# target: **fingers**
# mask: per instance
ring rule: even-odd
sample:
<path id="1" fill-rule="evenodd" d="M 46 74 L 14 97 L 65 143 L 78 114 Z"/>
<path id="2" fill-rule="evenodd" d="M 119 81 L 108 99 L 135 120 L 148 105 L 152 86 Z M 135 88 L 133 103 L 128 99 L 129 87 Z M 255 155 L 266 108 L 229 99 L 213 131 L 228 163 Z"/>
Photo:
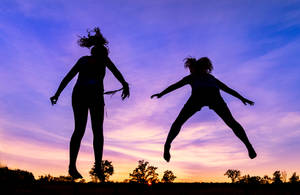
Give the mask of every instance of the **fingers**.
<path id="1" fill-rule="evenodd" d="M 53 96 L 53 97 L 50 98 L 51 103 L 52 105 L 56 104 L 57 100 L 57 98 Z"/>
<path id="2" fill-rule="evenodd" d="M 52 105 L 56 104 L 57 100 L 53 100 L 51 101 Z"/>
<path id="3" fill-rule="evenodd" d="M 52 100 L 51 99 L 51 103 L 52 105 L 56 104 L 56 101 Z"/>
<path id="4" fill-rule="evenodd" d="M 130 96 L 130 91 L 128 87 L 127 97 L 129 98 Z"/>
<path id="5" fill-rule="evenodd" d="M 129 89 L 124 89 L 121 96 L 122 100 L 124 100 L 127 96 L 129 99 L 130 93 Z"/>
<path id="6" fill-rule="evenodd" d="M 254 105 L 254 102 L 247 99 L 246 101 L 249 105 L 253 106 L 251 105 Z"/>
<path id="7" fill-rule="evenodd" d="M 252 106 L 254 105 L 254 102 L 250 101 L 251 100 L 247 100 L 242 102 L 246 105 L 248 104 Z"/>
<path id="8" fill-rule="evenodd" d="M 161 97 L 160 94 L 155 94 L 151 96 L 151 99 L 155 97 L 160 98 Z"/>

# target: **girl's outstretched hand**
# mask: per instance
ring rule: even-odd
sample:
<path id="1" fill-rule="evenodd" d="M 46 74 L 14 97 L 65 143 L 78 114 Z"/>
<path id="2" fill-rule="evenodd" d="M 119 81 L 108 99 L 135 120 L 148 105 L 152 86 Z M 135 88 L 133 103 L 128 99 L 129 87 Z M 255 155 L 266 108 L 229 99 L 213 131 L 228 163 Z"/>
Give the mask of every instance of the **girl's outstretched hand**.
<path id="1" fill-rule="evenodd" d="M 155 94 L 151 96 L 151 99 L 155 97 L 160 98 L 163 96 L 159 93 L 157 94 Z"/>
<path id="2" fill-rule="evenodd" d="M 56 104 L 58 99 L 58 96 L 55 95 L 51 97 L 50 100 L 52 105 Z"/>
<path id="3" fill-rule="evenodd" d="M 123 101 L 127 96 L 129 99 L 130 93 L 128 83 L 127 85 L 123 85 L 123 89 L 121 97 Z"/>
<path id="4" fill-rule="evenodd" d="M 246 106 L 248 104 L 252 106 L 253 104 L 254 106 L 254 102 L 245 98 L 241 99 L 241 100 Z"/>

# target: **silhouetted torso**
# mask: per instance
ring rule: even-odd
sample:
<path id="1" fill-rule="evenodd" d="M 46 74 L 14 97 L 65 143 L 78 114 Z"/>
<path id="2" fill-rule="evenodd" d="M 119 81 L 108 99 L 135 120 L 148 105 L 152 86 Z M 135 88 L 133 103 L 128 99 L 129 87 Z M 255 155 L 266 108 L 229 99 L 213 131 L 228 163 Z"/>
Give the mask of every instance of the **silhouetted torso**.
<path id="1" fill-rule="evenodd" d="M 203 90 L 210 89 L 214 89 L 219 90 L 219 85 L 218 87 L 217 81 L 214 76 L 213 76 L 210 74 L 192 74 L 188 76 L 190 81 L 189 84 L 190 84 L 192 88 L 192 92 L 193 94 Z"/>
<path id="2" fill-rule="evenodd" d="M 73 90 L 72 97 L 72 104 L 80 104 L 95 105 L 104 104 L 103 91 L 104 91 L 103 80 L 106 72 L 105 59 L 107 58 L 103 57 L 86 56 L 79 58 L 78 67 L 78 78 Z"/>
<path id="3" fill-rule="evenodd" d="M 191 101 L 200 106 L 207 105 L 211 106 L 216 104 L 223 103 L 224 101 L 220 94 L 220 89 L 216 78 L 210 74 L 204 73 L 200 74 L 191 74 L 185 77 L 187 83 L 191 85 L 192 91 L 191 95 L 190 100 Z"/>
<path id="4" fill-rule="evenodd" d="M 85 56 L 80 58 L 78 79 L 76 83 L 75 88 L 81 89 L 85 89 L 96 90 L 102 93 L 104 89 L 103 85 L 103 81 L 105 74 L 106 67 L 105 64 L 105 58 L 97 58 L 93 56 Z"/>

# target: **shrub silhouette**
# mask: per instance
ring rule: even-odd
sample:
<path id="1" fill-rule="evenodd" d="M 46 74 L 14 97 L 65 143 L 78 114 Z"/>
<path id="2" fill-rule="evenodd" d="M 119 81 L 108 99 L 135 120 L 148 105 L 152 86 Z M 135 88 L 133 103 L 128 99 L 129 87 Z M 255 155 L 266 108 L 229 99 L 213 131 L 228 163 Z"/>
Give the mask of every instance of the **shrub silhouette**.
<path id="1" fill-rule="evenodd" d="M 235 182 L 238 183 L 243 184 L 247 184 L 249 182 L 250 176 L 248 173 L 247 175 L 246 175 L 239 177 L 237 181 Z M 233 181 L 232 183 L 234 183 Z"/>
<path id="2" fill-rule="evenodd" d="M 39 177 L 37 181 L 41 183 L 45 183 L 54 182 L 54 177 L 49 174 L 47 175 L 41 176 L 43 175 L 39 176 Z"/>
<path id="3" fill-rule="evenodd" d="M 74 181 L 74 179 L 70 176 L 60 176 L 58 177 L 54 177 L 54 182 L 69 183 Z"/>
<path id="4" fill-rule="evenodd" d="M 261 184 L 267 184 L 271 183 L 272 179 L 272 177 L 271 179 L 268 175 L 264 175 L 262 179 L 261 180 Z"/>
<path id="5" fill-rule="evenodd" d="M 292 176 L 289 178 L 289 182 L 292 183 L 298 183 L 299 181 L 299 176 L 296 175 L 296 172 L 294 172 Z"/>
<path id="6" fill-rule="evenodd" d="M 275 171 L 273 174 L 273 179 L 272 179 L 274 184 L 279 184 L 283 183 L 281 173 L 280 171 Z"/>
<path id="7" fill-rule="evenodd" d="M 48 175 L 40 176 L 39 177 L 37 181 L 39 183 L 69 183 L 74 182 L 74 179 L 70 176 L 62 176 L 54 177 L 49 174 Z"/>
<path id="8" fill-rule="evenodd" d="M 112 164 L 112 161 L 104 160 L 102 160 L 102 166 L 101 164 L 102 171 L 100 173 L 101 175 L 98 174 L 96 170 L 96 166 L 95 162 L 94 165 L 90 171 L 89 173 L 91 177 L 93 182 L 97 183 L 99 179 L 100 182 L 108 182 L 110 176 L 113 175 L 114 171 L 114 168 Z"/>
<path id="9" fill-rule="evenodd" d="M 164 174 L 161 181 L 164 183 L 172 183 L 176 178 L 176 177 L 173 173 L 172 171 L 168 170 L 167 169 L 164 173 Z"/>
<path id="10" fill-rule="evenodd" d="M 136 167 L 130 175 L 129 173 L 130 177 L 129 182 L 148 184 L 157 183 L 158 181 L 158 173 L 156 173 L 156 171 L 157 167 L 151 166 L 150 167 L 149 162 L 143 160 L 139 160 L 138 163 L 139 163 L 137 167 L 137 169 Z"/>

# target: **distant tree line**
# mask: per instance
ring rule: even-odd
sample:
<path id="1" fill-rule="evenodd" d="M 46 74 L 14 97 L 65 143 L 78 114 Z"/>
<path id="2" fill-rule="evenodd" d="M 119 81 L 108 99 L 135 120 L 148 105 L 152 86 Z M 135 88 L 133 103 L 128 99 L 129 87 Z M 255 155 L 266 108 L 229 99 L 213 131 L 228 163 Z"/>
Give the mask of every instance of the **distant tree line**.
<path id="1" fill-rule="evenodd" d="M 11 183 L 17 184 L 20 183 L 26 183 L 30 184 L 35 183 L 69 183 L 75 181 L 69 176 L 62 176 L 54 177 L 49 174 L 47 175 L 40 176 L 36 180 L 31 172 L 18 169 L 12 170 L 5 166 L 0 168 L 0 184 Z M 288 179 L 286 171 L 275 171 L 271 177 L 264 175 L 263 177 L 257 176 L 251 176 L 248 174 L 241 176 L 240 170 L 230 169 L 225 172 L 226 176 L 231 179 L 231 183 L 242 184 L 269 184 L 296 183 L 300 184 L 299 176 L 295 171 Z M 149 162 L 143 160 L 139 160 L 136 168 L 129 175 L 129 179 L 126 179 L 122 182 L 127 183 L 138 183 L 151 185 L 157 183 L 172 183 L 176 178 L 173 172 L 169 170 L 164 171 L 164 173 L 161 179 L 159 179 L 159 174 L 156 172 L 158 168 L 149 164 Z M 92 168 L 89 173 L 93 183 L 103 182 L 109 182 L 109 177 L 114 174 L 114 169 L 111 161 L 103 160 L 102 163 L 102 175 L 98 175 L 95 171 L 95 164 Z M 87 182 L 83 179 L 76 182 L 84 183 Z"/>
<path id="2" fill-rule="evenodd" d="M 229 178 L 230 178 L 232 183 L 245 184 L 279 184 L 288 182 L 291 183 L 300 183 L 299 176 L 296 172 L 293 173 L 291 177 L 290 177 L 287 182 L 287 173 L 284 171 L 278 171 L 278 170 L 274 172 L 272 177 L 267 176 L 269 175 L 264 175 L 263 177 L 257 176 L 250 176 L 249 174 L 242 176 L 241 177 L 241 173 L 239 170 L 231 169 L 230 169 L 226 171 L 224 175 L 225 175 Z"/>
<path id="3" fill-rule="evenodd" d="M 4 183 L 6 182 L 13 183 L 17 182 L 24 183 L 69 183 L 74 182 L 71 176 L 60 176 L 56 177 L 49 175 L 51 174 L 39 176 L 36 181 L 33 174 L 27 171 L 23 171 L 18 169 L 12 170 L 7 167 L 0 167 L 0 183 Z M 142 160 L 138 160 L 138 165 L 133 171 L 133 172 L 129 174 L 129 179 L 124 180 L 124 182 L 129 183 L 139 183 L 151 185 L 154 183 L 172 183 L 176 177 L 172 171 L 166 170 L 163 175 L 161 181 L 158 177 L 160 174 L 156 173 L 157 167 L 151 166 L 149 162 Z M 110 182 L 109 178 L 114 172 L 114 168 L 111 161 L 103 160 L 102 163 L 102 169 L 101 173 L 95 171 L 95 163 L 89 172 L 90 178 L 91 176 L 92 183 L 96 183 L 101 182 L 101 183 Z M 83 183 L 87 182 L 83 178 L 77 182 Z"/>

